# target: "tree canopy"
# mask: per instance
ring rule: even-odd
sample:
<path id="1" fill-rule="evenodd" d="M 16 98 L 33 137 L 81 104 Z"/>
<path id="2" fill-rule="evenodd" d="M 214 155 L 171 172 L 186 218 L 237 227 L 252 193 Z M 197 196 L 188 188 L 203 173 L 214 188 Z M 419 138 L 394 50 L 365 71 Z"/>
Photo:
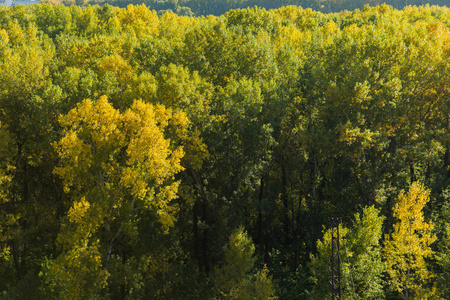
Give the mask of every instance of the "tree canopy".
<path id="1" fill-rule="evenodd" d="M 331 250 L 329 217 L 341 217 L 342 296 L 355 299 L 449 298 L 450 258 L 450 123 L 449 119 L 450 45 L 450 8 L 436 6 L 383 5 L 327 14 L 327 1 L 321 11 L 296 6 L 256 7 L 230 10 L 211 0 L 207 4 L 225 14 L 196 17 L 187 10 L 188 2 L 159 3 L 167 12 L 148 5 L 94 5 L 78 0 L 71 6 L 44 3 L 0 9 L 0 279 L 0 297 L 11 299 L 325 299 L 331 296 L 329 271 Z M 203 6 L 197 3 L 195 14 L 208 15 Z M 226 2 L 233 7 L 245 7 L 249 2 Z"/>

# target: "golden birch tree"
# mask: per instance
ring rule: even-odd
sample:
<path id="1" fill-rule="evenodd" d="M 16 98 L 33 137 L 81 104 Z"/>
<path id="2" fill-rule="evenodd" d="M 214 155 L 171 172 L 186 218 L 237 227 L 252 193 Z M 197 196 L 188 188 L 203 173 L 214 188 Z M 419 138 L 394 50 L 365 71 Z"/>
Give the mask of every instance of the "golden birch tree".
<path id="1" fill-rule="evenodd" d="M 393 216 L 399 220 L 394 226 L 392 233 L 386 237 L 384 252 L 384 257 L 386 266 L 386 270 L 389 276 L 388 282 L 392 289 L 401 293 L 404 299 L 415 298 L 422 298 L 426 296 L 424 293 L 425 285 L 434 275 L 428 270 L 426 259 L 432 257 L 433 253 L 431 245 L 436 239 L 432 232 L 433 226 L 431 221 L 427 222 L 424 217 L 423 208 L 429 200 L 430 191 L 422 184 L 418 182 L 414 182 L 407 193 L 401 192 L 393 209 Z"/>
<path id="2" fill-rule="evenodd" d="M 61 160 L 54 172 L 63 179 L 65 191 L 71 199 L 66 219 L 59 237 L 59 243 L 63 249 L 63 253 L 50 263 L 47 273 L 53 284 L 60 290 L 60 294 L 71 299 L 85 298 L 96 299 L 106 286 L 109 275 L 109 263 L 121 250 L 116 249 L 119 240 L 132 240 L 136 233 L 136 224 L 139 219 L 138 212 L 144 210 L 152 212 L 164 232 L 173 225 L 177 208 L 172 202 L 177 196 L 179 181 L 174 180 L 174 175 L 183 169 L 180 163 L 184 153 L 181 146 L 174 144 L 187 133 L 188 119 L 184 113 L 174 113 L 160 105 L 153 106 L 142 101 L 135 101 L 131 107 L 122 113 L 111 105 L 104 96 L 95 102 L 86 99 L 66 115 L 60 117 L 60 123 L 64 130 L 64 137 L 54 145 Z"/>

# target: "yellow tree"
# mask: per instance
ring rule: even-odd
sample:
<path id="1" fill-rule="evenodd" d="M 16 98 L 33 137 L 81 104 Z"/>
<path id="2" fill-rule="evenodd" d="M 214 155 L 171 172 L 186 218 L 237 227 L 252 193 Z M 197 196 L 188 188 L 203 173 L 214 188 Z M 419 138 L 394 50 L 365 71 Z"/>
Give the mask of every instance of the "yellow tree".
<path id="1" fill-rule="evenodd" d="M 389 285 L 395 290 L 401 293 L 405 299 L 412 297 L 416 297 L 421 298 L 425 297 L 424 291 L 425 285 L 433 276 L 427 268 L 426 258 L 430 258 L 433 254 L 431 245 L 437 238 L 432 234 L 433 224 L 424 220 L 423 208 L 429 200 L 430 191 L 426 189 L 424 185 L 418 182 L 414 182 L 407 193 L 401 192 L 395 205 L 393 215 L 399 220 L 394 226 L 392 234 L 386 237 L 384 252 L 384 257 L 387 271 L 389 275 Z"/>
<path id="2" fill-rule="evenodd" d="M 170 202 L 176 198 L 179 182 L 174 180 L 174 175 L 183 169 L 180 163 L 183 153 L 182 147 L 174 144 L 187 133 L 188 120 L 184 113 L 174 113 L 160 105 L 155 106 L 136 100 L 130 108 L 122 113 L 114 108 L 104 96 L 95 103 L 90 100 L 85 100 L 67 114 L 60 117 L 60 123 L 64 129 L 64 137 L 54 145 L 61 161 L 55 172 L 63 179 L 65 190 L 72 200 L 67 213 L 67 221 L 63 226 L 59 239 L 63 252 L 58 258 L 51 262 L 47 272 L 47 278 L 64 296 L 72 299 L 85 298 L 96 298 L 107 284 L 109 273 L 108 267 L 111 259 L 123 252 L 117 248 L 118 241 L 122 244 L 135 238 L 140 211 L 146 210 L 152 212 L 155 221 L 160 223 L 163 230 L 167 231 L 173 224 L 177 207 Z"/>

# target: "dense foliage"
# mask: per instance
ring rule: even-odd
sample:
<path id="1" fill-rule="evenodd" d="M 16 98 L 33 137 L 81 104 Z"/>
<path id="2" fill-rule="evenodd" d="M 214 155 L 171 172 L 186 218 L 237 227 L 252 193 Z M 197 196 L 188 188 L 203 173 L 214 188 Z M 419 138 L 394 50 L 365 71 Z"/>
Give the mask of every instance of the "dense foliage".
<path id="1" fill-rule="evenodd" d="M 184 17 L 170 12 L 160 15 L 144 6 L 71 6 L 40 4 L 0 9 L 0 294 L 7 299 L 323 299 L 330 297 L 329 268 L 331 235 L 327 217 L 341 217 L 342 295 L 355 299 L 414 298 L 450 299 L 450 88 L 450 8 L 408 6 L 400 11 L 386 5 L 349 12 L 327 14 L 292 6 L 271 10 L 254 8 L 230 11 L 220 17 Z"/>
<path id="2" fill-rule="evenodd" d="M 74 4 L 84 6 L 89 4 L 93 5 L 95 4 L 102 5 L 107 3 L 115 6 L 124 7 L 130 4 L 137 5 L 144 4 L 151 9 L 157 11 L 159 15 L 169 11 L 186 16 L 202 16 L 212 15 L 219 16 L 233 9 L 251 8 L 256 6 L 261 8 L 270 9 L 276 9 L 285 6 L 294 5 L 308 8 L 325 13 L 337 12 L 347 10 L 362 9 L 365 5 L 376 6 L 384 3 L 392 6 L 398 9 L 402 9 L 406 6 L 411 5 L 434 5 L 449 6 L 448 0 L 179 0 L 85 0 L 62 0 L 62 3 L 69 6 Z M 55 1 L 53 0 L 44 0 L 47 1 Z"/>

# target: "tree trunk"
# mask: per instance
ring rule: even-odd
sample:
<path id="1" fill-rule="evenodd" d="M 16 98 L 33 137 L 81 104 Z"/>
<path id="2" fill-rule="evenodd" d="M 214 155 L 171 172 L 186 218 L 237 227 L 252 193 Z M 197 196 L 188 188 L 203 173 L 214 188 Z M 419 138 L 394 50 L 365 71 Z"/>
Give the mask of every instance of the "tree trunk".
<path id="1" fill-rule="evenodd" d="M 193 206 L 193 245 L 193 255 L 195 260 L 196 258 L 199 269 L 201 269 L 201 263 L 199 259 L 199 245 L 198 226 L 198 204 L 196 200 Z"/>
<path id="2" fill-rule="evenodd" d="M 20 257 L 16 239 L 15 238 L 12 240 L 12 244 L 13 256 L 14 264 L 18 281 L 22 280 L 22 276 L 20 264 Z"/>
<path id="3" fill-rule="evenodd" d="M 204 271 L 205 273 L 209 273 L 208 252 L 208 233 L 207 228 L 202 228 L 201 240 L 199 231 L 198 224 L 199 219 L 209 225 L 207 211 L 208 202 L 209 203 L 207 194 L 196 173 L 193 169 L 190 173 L 191 173 L 197 193 L 200 197 L 200 202 L 196 201 L 194 205 L 193 214 L 193 224 L 194 246 L 194 257 L 196 257 L 198 262 L 199 269 Z"/>
<path id="4" fill-rule="evenodd" d="M 270 244 L 269 233 L 269 225 L 270 227 L 269 220 L 269 205 L 266 203 L 264 206 L 264 263 L 268 265 L 269 259 Z M 267 199 L 268 178 L 265 175 L 265 181 L 264 194 L 263 199 Z"/>
<path id="5" fill-rule="evenodd" d="M 206 228 L 204 230 L 203 228 L 202 248 L 202 263 L 205 273 L 207 274 L 209 273 L 208 254 L 208 232 Z M 207 207 L 206 203 L 202 203 L 202 218 L 208 225 L 207 212 Z"/>
<path id="6" fill-rule="evenodd" d="M 264 178 L 265 177 L 261 177 L 260 182 L 260 189 L 258 199 L 259 200 L 258 205 L 258 212 L 257 231 L 257 244 L 262 245 L 263 229 L 263 221 L 262 208 L 263 204 L 264 188 L 265 183 Z"/>

